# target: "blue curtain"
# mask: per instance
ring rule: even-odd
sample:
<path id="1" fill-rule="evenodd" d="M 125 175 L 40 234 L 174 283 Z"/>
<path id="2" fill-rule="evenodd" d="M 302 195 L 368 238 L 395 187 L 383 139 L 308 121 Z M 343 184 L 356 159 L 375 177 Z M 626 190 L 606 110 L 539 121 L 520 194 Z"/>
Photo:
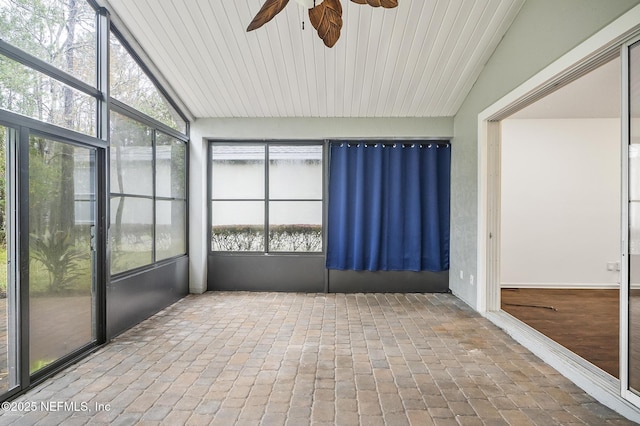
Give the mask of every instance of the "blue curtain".
<path id="1" fill-rule="evenodd" d="M 443 271 L 449 269 L 450 147 L 448 142 L 436 143 L 344 143 L 331 144 L 330 157 L 327 258 L 327 269 L 352 270 L 366 270 Z"/>

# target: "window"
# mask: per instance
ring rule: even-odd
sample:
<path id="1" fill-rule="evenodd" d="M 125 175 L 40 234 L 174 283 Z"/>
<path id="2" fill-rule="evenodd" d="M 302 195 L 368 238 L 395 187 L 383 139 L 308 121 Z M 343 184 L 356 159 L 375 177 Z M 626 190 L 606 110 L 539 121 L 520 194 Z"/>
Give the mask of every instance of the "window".
<path id="1" fill-rule="evenodd" d="M 0 58 L 0 108 L 43 122 L 66 128 L 93 136 L 97 135 L 96 121 L 98 98 L 96 87 L 97 58 L 96 37 L 96 11 L 85 1 L 42 0 L 36 1 L 14 0 L 0 0 L 0 39 L 3 53 Z M 34 63 L 39 66 L 32 69 Z"/>
<path id="2" fill-rule="evenodd" d="M 109 11 L 93 0 L 0 0 L 0 211 L 0 264 L 4 264 L 0 279 L 0 402 L 13 397 L 52 374 L 57 368 L 105 342 L 106 335 L 121 331 L 119 321 L 104 321 L 106 293 L 99 289 L 129 285 L 141 275 L 152 273 L 150 266 L 159 261 L 170 270 L 187 259 L 179 256 L 186 254 L 187 202 L 186 188 L 188 128 L 187 119 L 127 44 L 109 18 Z M 121 298 L 134 296 L 155 308 L 187 290 L 187 272 L 180 268 L 180 279 L 170 273 L 152 289 L 142 287 L 116 294 L 114 304 Z M 120 316 L 133 326 L 139 305 Z M 60 321 L 52 324 L 50 312 L 53 306 Z M 109 280 L 107 258 L 111 263 L 111 273 L 120 275 Z M 99 42 L 112 35 L 111 46 Z M 102 77 L 110 72 L 110 88 Z M 124 274 L 135 269 L 135 278 Z M 109 183 L 101 177 L 110 172 Z M 109 123 L 104 120 L 109 107 Z"/>
<path id="3" fill-rule="evenodd" d="M 211 250 L 217 252 L 300 252 L 304 253 L 323 252 L 322 228 L 323 208 L 323 146 L 318 144 L 292 144 L 272 143 L 262 144 L 240 143 L 231 144 L 213 143 L 211 147 L 211 221 L 212 227 Z"/>
<path id="4" fill-rule="evenodd" d="M 186 143 L 158 131 L 150 127 L 116 112 L 111 113 L 111 230 L 112 240 L 111 273 L 116 274 L 151 264 L 156 261 L 186 254 Z"/>
<path id="5" fill-rule="evenodd" d="M 156 247 L 156 260 L 168 258 L 186 253 L 186 205 L 187 201 L 186 178 L 186 143 L 159 132 L 156 132 L 155 156 L 156 182 L 156 220 L 155 225 Z"/>
<path id="6" fill-rule="evenodd" d="M 94 97 L 76 90 L 55 79 L 0 55 L 0 73 L 3 77 L 0 81 L 0 107 L 13 112 L 45 122 L 90 135 L 95 136 L 96 132 L 96 117 L 97 103 Z"/>
<path id="7" fill-rule="evenodd" d="M 176 109 L 172 107 L 143 69 L 120 42 L 112 32 L 110 40 L 110 91 L 111 97 L 141 112 L 182 133 L 186 132 L 186 123 Z"/>
<path id="8" fill-rule="evenodd" d="M 114 274 L 149 264 L 153 262 L 153 158 L 152 129 L 113 111 L 111 117 L 111 226 L 112 240 L 111 273 Z"/>
<path id="9" fill-rule="evenodd" d="M 0 0 L 0 39 L 1 39 L 51 65 L 93 86 L 96 82 L 96 12 L 86 1 L 48 0 L 31 1 L 19 0 Z M 3 73 L 3 78 L 9 74 Z"/>
<path id="10" fill-rule="evenodd" d="M 110 187 L 111 193 L 111 274 L 118 274 L 150 265 L 156 262 L 182 255 L 187 252 L 187 124 L 183 116 L 174 107 L 120 37 L 113 27 L 110 36 L 110 77 L 111 115 L 110 119 L 111 143 Z"/>

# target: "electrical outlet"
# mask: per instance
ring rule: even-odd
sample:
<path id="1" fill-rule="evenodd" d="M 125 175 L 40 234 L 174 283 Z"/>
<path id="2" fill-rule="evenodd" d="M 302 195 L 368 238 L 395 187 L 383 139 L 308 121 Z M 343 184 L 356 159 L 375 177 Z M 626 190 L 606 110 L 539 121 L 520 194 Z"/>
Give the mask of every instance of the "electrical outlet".
<path id="1" fill-rule="evenodd" d="M 470 284 L 473 285 L 474 285 L 474 277 L 471 273 L 470 278 Z"/>

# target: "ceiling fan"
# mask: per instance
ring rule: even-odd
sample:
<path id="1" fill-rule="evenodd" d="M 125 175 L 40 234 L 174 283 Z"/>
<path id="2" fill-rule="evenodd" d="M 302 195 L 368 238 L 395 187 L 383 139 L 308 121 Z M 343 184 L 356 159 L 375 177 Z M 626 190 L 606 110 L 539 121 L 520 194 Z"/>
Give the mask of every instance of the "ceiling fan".
<path id="1" fill-rule="evenodd" d="M 309 19 L 319 36 L 327 47 L 333 47 L 339 38 L 343 22 L 342 19 L 342 6 L 340 0 L 295 0 L 309 9 Z M 266 0 L 262 7 L 247 28 L 247 32 L 254 30 L 262 26 L 273 18 L 284 9 L 289 0 Z M 367 4 L 374 7 L 393 8 L 398 7 L 398 0 L 350 0 L 355 3 L 360 4 Z"/>

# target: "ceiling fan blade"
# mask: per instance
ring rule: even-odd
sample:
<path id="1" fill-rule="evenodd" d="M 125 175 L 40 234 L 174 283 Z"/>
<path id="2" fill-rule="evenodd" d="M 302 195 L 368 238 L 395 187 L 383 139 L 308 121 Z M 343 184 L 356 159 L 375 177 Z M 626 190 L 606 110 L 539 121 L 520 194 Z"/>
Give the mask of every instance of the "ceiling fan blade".
<path id="1" fill-rule="evenodd" d="M 247 32 L 254 30 L 261 27 L 275 17 L 278 13 L 282 11 L 287 4 L 289 0 L 266 0 L 262 7 L 247 28 Z"/>
<path id="2" fill-rule="evenodd" d="M 359 4 L 368 4 L 374 7 L 393 8 L 397 7 L 398 5 L 398 0 L 350 0 L 353 2 Z"/>
<path id="3" fill-rule="evenodd" d="M 342 18 L 342 8 L 340 0 L 324 0 L 322 3 L 311 9 L 309 9 L 309 15 L 310 21 L 317 31 L 319 36 L 327 47 L 333 47 L 339 38 L 341 29 L 343 23 Z"/>

